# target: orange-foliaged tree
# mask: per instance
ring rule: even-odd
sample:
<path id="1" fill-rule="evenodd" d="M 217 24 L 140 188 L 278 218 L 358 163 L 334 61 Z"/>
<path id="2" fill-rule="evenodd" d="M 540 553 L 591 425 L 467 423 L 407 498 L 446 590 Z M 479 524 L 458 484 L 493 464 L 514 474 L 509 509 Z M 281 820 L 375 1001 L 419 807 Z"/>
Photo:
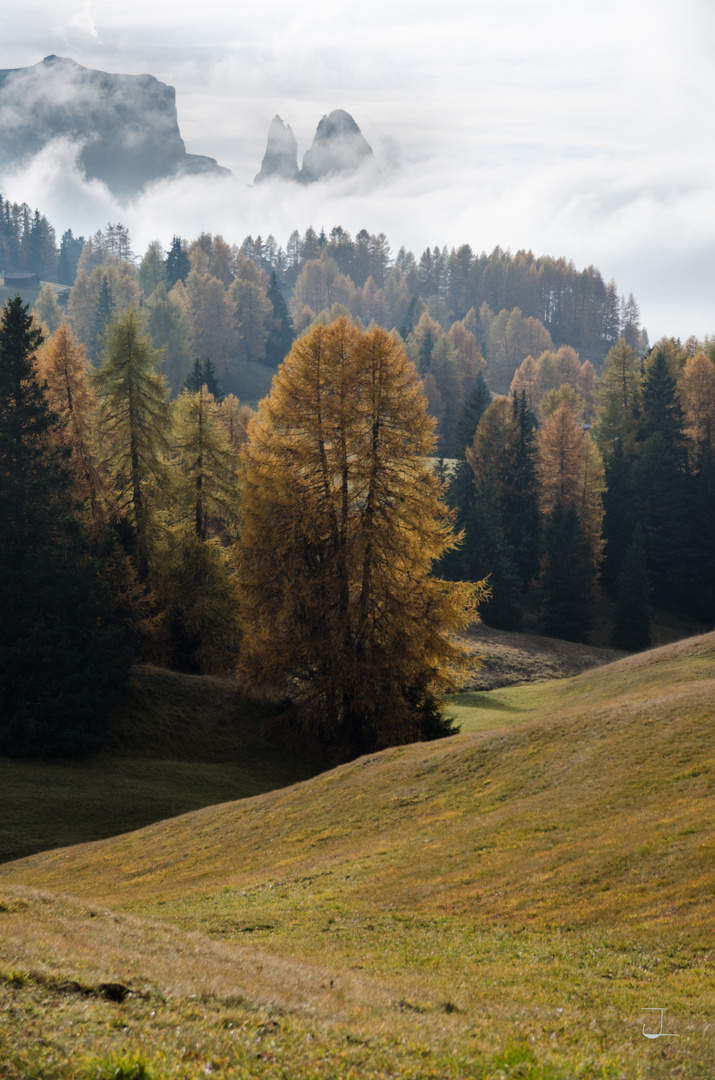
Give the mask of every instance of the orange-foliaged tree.
<path id="1" fill-rule="evenodd" d="M 52 432 L 55 441 L 72 449 L 69 465 L 75 480 L 75 494 L 84 507 L 91 535 L 96 538 L 103 533 L 110 515 L 114 508 L 109 475 L 99 464 L 97 425 L 98 398 L 89 381 L 89 366 L 84 346 L 75 339 L 71 329 L 67 324 L 62 324 L 43 345 L 37 355 L 38 372 L 45 382 L 45 398 L 56 419 Z"/>
<path id="2" fill-rule="evenodd" d="M 441 719 L 435 691 L 449 683 L 451 666 L 460 663 L 461 651 L 444 635 L 476 619 L 476 604 L 486 591 L 483 584 L 446 583 L 430 576 L 431 563 L 455 544 L 441 483 L 426 460 L 436 443 L 419 377 L 399 344 L 381 327 L 362 332 L 343 317 L 327 326 L 318 325 L 295 342 L 249 430 L 242 472 L 241 532 L 239 577 L 246 633 L 238 674 L 252 686 L 278 685 L 295 700 L 306 728 L 337 743 L 345 755 L 445 733 L 451 725 Z"/>
<path id="3" fill-rule="evenodd" d="M 574 506 L 590 550 L 595 574 L 603 552 L 602 528 L 603 516 L 603 492 L 605 487 L 603 462 L 596 445 L 574 414 L 573 409 L 566 400 L 560 404 L 544 421 L 539 433 L 539 475 L 542 513 L 547 517 L 553 514 L 557 504 Z"/>

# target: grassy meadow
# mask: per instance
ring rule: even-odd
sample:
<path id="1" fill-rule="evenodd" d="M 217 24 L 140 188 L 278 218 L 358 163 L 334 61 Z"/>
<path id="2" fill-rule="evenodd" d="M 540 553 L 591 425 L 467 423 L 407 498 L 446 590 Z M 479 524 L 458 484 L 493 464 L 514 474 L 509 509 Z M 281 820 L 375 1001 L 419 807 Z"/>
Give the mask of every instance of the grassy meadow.
<path id="1" fill-rule="evenodd" d="M 151 667 L 139 667 L 133 672 L 129 694 L 112 719 L 109 743 L 101 752 L 83 760 L 27 761 L 0 757 L 0 863 L 48 849 L 113 836 L 188 811 L 273 790 L 311 776 L 327 767 L 323 759 L 287 738 L 280 725 L 279 710 L 244 700 L 234 680 L 186 675 Z"/>
<path id="2" fill-rule="evenodd" d="M 235 393 L 242 403 L 257 409 L 259 401 L 270 392 L 275 369 L 253 361 L 234 362 L 233 369 L 230 375 L 222 379 L 222 386 L 226 393 Z"/>
<path id="3" fill-rule="evenodd" d="M 132 833 L 39 854 L 0 866 L 0 1078 L 314 1077 L 615 1078 L 712 1078 L 715 1059 L 715 903 L 715 633 L 710 633 L 561 680 L 458 695 L 451 704 L 464 729 L 458 737 L 384 751 L 311 777 L 268 791 L 157 822 Z M 122 749 L 140 754 L 142 718 Z M 645 1039 L 658 1030 L 659 1014 L 646 1008 L 664 1009 L 663 1038 Z"/>

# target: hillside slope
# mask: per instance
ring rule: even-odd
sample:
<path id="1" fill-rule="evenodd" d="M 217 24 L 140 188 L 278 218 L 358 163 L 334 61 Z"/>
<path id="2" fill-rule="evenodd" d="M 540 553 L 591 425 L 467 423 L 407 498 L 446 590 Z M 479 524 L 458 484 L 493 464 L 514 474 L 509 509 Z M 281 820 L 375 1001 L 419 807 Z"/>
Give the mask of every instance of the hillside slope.
<path id="1" fill-rule="evenodd" d="M 0 757 L 0 863 L 52 848 L 115 835 L 210 804 L 251 796 L 312 776 L 326 766 L 324 760 L 299 746 L 277 721 L 276 710 L 245 699 L 234 680 L 187 675 L 143 665 L 133 670 L 127 697 L 111 717 L 109 744 L 99 753 L 85 759 L 41 761 Z"/>
<path id="2" fill-rule="evenodd" d="M 711 1011 L 715 988 L 711 965 L 715 876 L 715 633 L 602 666 L 572 679 L 530 688 L 530 713 L 517 726 L 374 754 L 289 788 L 165 821 L 126 836 L 39 855 L 0 868 L 0 894 L 7 896 L 0 966 L 16 958 L 38 980 L 61 972 L 163 987 L 162 993 L 226 1000 L 232 955 L 234 995 L 250 1008 L 288 1008 L 330 1025 L 325 1063 L 342 1038 L 377 1047 L 355 1072 L 320 1071 L 313 1058 L 290 1075 L 378 1075 L 385 1064 L 396 1071 L 406 1045 L 431 1059 L 415 1076 L 500 1075 L 496 1068 L 478 1073 L 464 1062 L 483 1061 L 515 1036 L 523 1036 L 545 1064 L 519 1076 L 629 1076 L 706 1078 L 715 1056 Z M 92 923 L 86 906 L 60 916 L 58 892 L 167 922 L 197 937 L 173 939 L 182 956 L 163 965 L 155 959 L 162 930 L 150 923 Z M 666 1007 L 676 1038 L 667 1045 L 643 1039 L 644 1006 Z M 214 990 L 204 960 L 217 949 Z M 36 945 L 38 917 L 47 927 Z M 273 1075 L 264 1063 L 252 1075 Z"/>
<path id="3" fill-rule="evenodd" d="M 138 907 L 203 890 L 214 879 L 244 890 L 279 880 L 287 883 L 318 872 L 332 876 L 351 868 L 351 884 L 341 888 L 358 905 L 365 880 L 387 902 L 465 911 L 481 917 L 547 917 L 564 923 L 613 919 L 658 920 L 675 911 L 695 926 L 712 897 L 705 874 L 713 868 L 715 765 L 715 637 L 715 633 L 616 662 L 560 684 L 544 684 L 531 719 L 509 729 L 408 746 L 365 757 L 302 784 L 162 822 L 125 837 L 41 855 L 0 869 L 0 877 Z M 413 871 L 418 852 L 420 873 Z"/>

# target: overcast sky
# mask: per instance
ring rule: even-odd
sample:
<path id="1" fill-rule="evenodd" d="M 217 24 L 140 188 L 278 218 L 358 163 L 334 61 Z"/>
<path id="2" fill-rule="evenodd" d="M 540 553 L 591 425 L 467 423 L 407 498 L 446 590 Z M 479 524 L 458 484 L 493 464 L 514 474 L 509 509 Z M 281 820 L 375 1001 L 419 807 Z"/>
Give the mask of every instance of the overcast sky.
<path id="1" fill-rule="evenodd" d="M 386 232 L 395 253 L 403 243 L 418 255 L 426 245 L 470 243 L 475 251 L 524 248 L 573 260 L 579 268 L 593 263 L 626 294 L 634 292 L 650 337 L 715 334 L 715 154 L 712 131 L 715 108 L 715 4 L 708 0 L 449 0 L 444 14 L 432 0 L 362 0 L 352 5 L 336 0 L 275 0 L 265 3 L 172 0 L 29 0 L 3 9 L 0 68 L 30 66 L 51 52 L 112 73 L 149 73 L 176 87 L 179 125 L 189 152 L 208 154 L 233 171 L 236 181 L 222 184 L 195 178 L 178 185 L 160 185 L 131 207 L 118 207 L 100 186 L 84 185 L 59 147 L 19 176 L 1 178 L 3 194 L 38 206 L 58 227 L 86 233 L 118 219 L 129 225 L 138 252 L 155 236 L 167 246 L 174 231 L 188 237 L 207 229 L 239 244 L 246 234 L 273 233 L 283 245 L 292 229 L 335 225 Z M 352 113 L 376 153 L 370 175 L 297 189 L 287 186 L 248 189 L 262 159 L 269 122 L 276 113 L 293 126 L 302 159 L 322 115 L 340 107 Z"/>

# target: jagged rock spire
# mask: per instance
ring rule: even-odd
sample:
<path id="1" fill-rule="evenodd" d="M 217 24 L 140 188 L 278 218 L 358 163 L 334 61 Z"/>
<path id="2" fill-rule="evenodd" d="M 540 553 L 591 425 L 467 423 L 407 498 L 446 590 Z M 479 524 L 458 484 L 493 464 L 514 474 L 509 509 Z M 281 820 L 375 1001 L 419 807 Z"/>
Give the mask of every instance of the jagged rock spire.
<path id="1" fill-rule="evenodd" d="M 297 180 L 299 173 L 297 159 L 297 143 L 294 135 L 289 125 L 285 125 L 280 116 L 276 115 L 272 121 L 269 128 L 267 146 L 260 171 L 255 178 L 256 183 L 275 177 L 290 180 Z"/>

